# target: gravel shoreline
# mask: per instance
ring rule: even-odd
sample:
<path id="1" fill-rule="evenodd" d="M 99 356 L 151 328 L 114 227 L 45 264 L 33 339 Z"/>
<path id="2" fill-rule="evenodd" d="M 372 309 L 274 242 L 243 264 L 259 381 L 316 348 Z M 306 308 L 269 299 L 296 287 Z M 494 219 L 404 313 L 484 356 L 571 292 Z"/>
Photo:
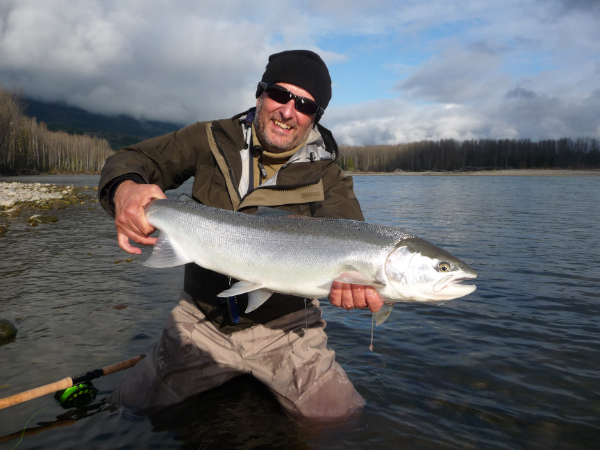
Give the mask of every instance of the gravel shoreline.
<path id="1" fill-rule="evenodd" d="M 92 188 L 85 186 L 81 188 L 72 186 L 63 186 L 51 184 L 33 183 L 5 182 L 0 182 L 0 213 L 3 215 L 17 215 L 23 207 L 38 208 L 42 210 L 49 210 L 55 207 L 64 207 L 71 204 L 96 203 L 95 196 L 96 187 Z"/>
<path id="2" fill-rule="evenodd" d="M 524 176 L 547 177 L 600 177 L 600 170 L 579 170 L 557 169 L 508 169 L 506 170 L 491 170 L 469 171 L 443 172 L 432 171 L 418 172 L 406 172 L 402 171 L 394 172 L 345 172 L 349 175 L 356 176 L 372 176 L 376 175 L 391 176 Z"/>

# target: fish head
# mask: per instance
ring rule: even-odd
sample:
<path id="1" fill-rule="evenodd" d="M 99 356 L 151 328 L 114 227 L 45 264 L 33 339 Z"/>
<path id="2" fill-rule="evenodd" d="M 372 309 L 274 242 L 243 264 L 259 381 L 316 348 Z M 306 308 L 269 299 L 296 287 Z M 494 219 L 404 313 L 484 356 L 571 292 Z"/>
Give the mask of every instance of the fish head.
<path id="1" fill-rule="evenodd" d="M 447 252 L 431 243 L 415 237 L 401 240 L 389 254 L 385 264 L 385 274 L 398 300 L 431 301 L 451 300 L 471 293 L 476 289 L 476 285 L 465 285 L 460 282 L 476 278 L 477 274 L 469 265 Z"/>

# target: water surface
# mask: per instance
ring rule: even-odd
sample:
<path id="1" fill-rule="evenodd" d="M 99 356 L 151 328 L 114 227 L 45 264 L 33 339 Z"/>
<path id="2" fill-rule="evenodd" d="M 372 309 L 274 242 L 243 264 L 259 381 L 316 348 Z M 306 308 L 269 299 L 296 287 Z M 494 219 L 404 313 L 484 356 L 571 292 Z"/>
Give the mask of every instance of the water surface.
<path id="1" fill-rule="evenodd" d="M 355 177 L 355 188 L 368 221 L 403 228 L 454 253 L 478 270 L 477 291 L 461 299 L 435 304 L 397 304 L 387 322 L 375 330 L 375 352 L 369 352 L 370 314 L 364 311 L 347 312 L 324 304 L 330 346 L 368 404 L 360 418 L 336 427 L 308 430 L 288 419 L 264 387 L 246 376 L 152 417 L 139 417 L 124 409 L 110 409 L 102 402 L 120 378 L 119 373 L 93 381 L 101 393 L 88 411 L 64 411 L 48 396 L 0 411 L 0 437 L 18 432 L 36 412 L 28 427 L 40 432 L 24 438 L 17 448 L 427 448 L 510 449 L 595 448 L 600 438 L 600 260 L 598 242 L 600 215 L 600 178 L 554 177 L 400 177 Z M 0 243 L 0 318 L 12 319 L 20 330 L 15 340 L 0 347 L 0 398 L 150 351 L 182 285 L 182 269 L 148 269 L 141 264 L 150 253 L 146 248 L 142 256 L 128 255 L 119 249 L 112 220 L 95 202 L 49 212 L 60 219 L 56 224 L 28 227 L 26 217 L 0 219 L 11 227 Z M 28 181 L 94 186 L 98 176 L 1 177 L 2 181 Z M 12 449 L 20 440 L 0 440 L 0 449 Z M 190 192 L 189 181 L 178 192 Z"/>

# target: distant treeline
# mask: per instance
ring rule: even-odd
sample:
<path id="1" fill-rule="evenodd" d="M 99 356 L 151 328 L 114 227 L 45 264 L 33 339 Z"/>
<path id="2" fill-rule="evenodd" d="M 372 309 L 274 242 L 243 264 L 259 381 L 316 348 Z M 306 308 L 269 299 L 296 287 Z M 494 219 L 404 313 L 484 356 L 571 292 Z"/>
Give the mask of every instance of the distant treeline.
<path id="1" fill-rule="evenodd" d="M 26 117 L 23 113 L 23 104 L 18 93 L 7 91 L 0 87 L 0 174 L 6 175 L 61 172 L 99 172 L 108 156 L 112 153 L 109 143 L 104 139 L 83 135 L 71 135 L 61 131 L 55 132 L 49 131 L 43 122 L 38 124 L 35 118 Z"/>
<path id="2" fill-rule="evenodd" d="M 448 171 L 469 170 L 561 168 L 580 169 L 600 169 L 600 141 L 592 138 L 580 138 L 576 139 L 564 138 L 556 140 L 545 140 L 534 142 L 528 139 L 484 139 L 459 141 L 452 139 L 445 139 L 434 141 L 423 141 L 405 144 L 370 146 L 341 146 L 339 163 L 345 170 L 371 172 L 416 171 Z"/>

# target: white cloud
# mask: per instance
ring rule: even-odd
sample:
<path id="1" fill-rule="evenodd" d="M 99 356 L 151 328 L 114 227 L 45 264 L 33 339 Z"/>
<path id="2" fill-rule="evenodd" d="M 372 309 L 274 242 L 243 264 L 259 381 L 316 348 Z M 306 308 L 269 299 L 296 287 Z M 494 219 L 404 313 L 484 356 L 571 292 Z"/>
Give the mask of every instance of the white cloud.
<path id="1" fill-rule="evenodd" d="M 354 144 L 403 142 L 421 139 L 491 137 L 521 137 L 600 136 L 599 122 L 600 62 L 600 2 L 577 0 L 510 0 L 493 3 L 470 0 L 445 1 L 345 0 L 300 0 L 292 4 L 268 0 L 249 3 L 244 1 L 90 0 L 6 0 L 0 3 L 0 82 L 7 87 L 22 87 L 31 98 L 49 101 L 63 101 L 90 111 L 185 123 L 233 115 L 254 104 L 254 90 L 270 54 L 289 48 L 308 48 L 319 52 L 329 65 L 344 64 L 351 72 L 360 70 L 361 61 L 372 56 L 373 46 L 361 45 L 361 40 L 375 37 L 387 53 L 380 66 L 382 72 L 397 66 L 398 79 L 385 97 L 328 110 L 322 121 L 333 129 L 339 141 Z M 348 85 L 338 77 L 335 88 Z M 353 92 L 344 92 L 344 98 L 352 98 Z M 360 92 L 362 86 L 353 86 L 352 91 Z"/>
<path id="2" fill-rule="evenodd" d="M 248 9 L 246 2 L 201 2 L 166 2 L 162 1 L 120 2 L 53 0 L 42 2 L 22 0 L 7 9 L 0 44 L 0 80 L 7 86 L 18 85 L 34 98 L 50 101 L 63 101 L 95 112 L 111 114 L 124 113 L 140 117 L 185 122 L 202 118 L 231 115 L 253 104 L 255 84 L 264 70 L 268 55 L 278 50 L 278 45 L 269 43 L 271 35 L 263 23 L 246 20 L 244 12 Z M 336 54 L 329 51 L 328 56 L 334 59 Z"/>

